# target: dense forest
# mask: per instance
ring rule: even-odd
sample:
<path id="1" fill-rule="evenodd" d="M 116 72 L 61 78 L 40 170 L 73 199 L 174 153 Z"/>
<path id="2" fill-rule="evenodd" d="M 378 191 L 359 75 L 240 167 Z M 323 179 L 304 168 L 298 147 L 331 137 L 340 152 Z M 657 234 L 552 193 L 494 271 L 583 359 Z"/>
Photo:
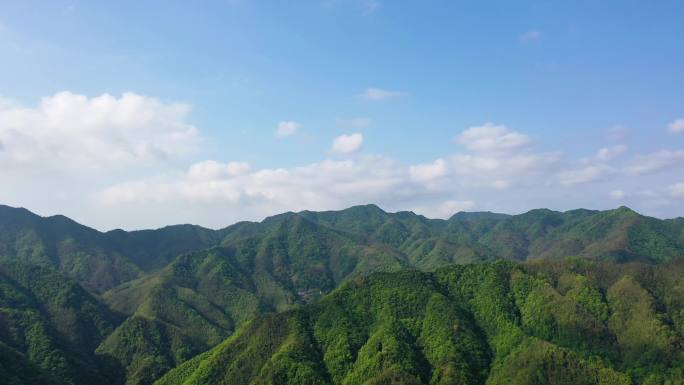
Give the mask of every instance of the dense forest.
<path id="1" fill-rule="evenodd" d="M 339 211 L 284 213 L 258 222 L 241 222 L 216 231 L 192 225 L 176 225 L 155 230 L 99 232 L 61 216 L 43 218 L 24 209 L 0 206 L 0 384 L 18 384 L 400 384 L 684 384 L 684 222 L 682 218 L 663 220 L 643 216 L 625 207 L 606 211 L 577 210 L 562 212 L 540 209 L 521 214 L 459 213 L 447 220 L 429 219 L 411 212 L 389 213 L 368 204 Z"/>

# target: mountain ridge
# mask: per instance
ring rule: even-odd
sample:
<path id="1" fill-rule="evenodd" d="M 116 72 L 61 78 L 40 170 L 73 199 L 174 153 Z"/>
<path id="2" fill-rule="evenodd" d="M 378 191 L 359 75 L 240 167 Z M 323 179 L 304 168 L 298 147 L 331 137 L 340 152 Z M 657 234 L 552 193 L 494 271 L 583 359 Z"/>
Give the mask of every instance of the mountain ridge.
<path id="1" fill-rule="evenodd" d="M 40 338 L 64 364 L 61 372 L 51 373 L 48 364 L 29 355 L 24 369 L 34 364 L 66 381 L 76 381 L 72 368 L 80 362 L 101 363 L 91 376 L 105 376 L 125 385 L 149 385 L 167 371 L 221 343 L 249 323 L 267 313 L 282 312 L 316 303 L 339 287 L 377 272 L 421 271 L 429 273 L 449 266 L 507 260 L 512 263 L 561 260 L 572 257 L 598 262 L 658 264 L 671 263 L 684 255 L 684 219 L 662 220 L 641 215 L 625 207 L 604 211 L 580 209 L 561 212 L 540 208 L 517 215 L 484 212 L 458 213 L 447 219 L 432 219 L 407 211 L 387 213 L 376 205 L 361 205 L 338 211 L 306 211 L 277 214 L 258 222 L 241 221 L 217 231 L 193 225 L 172 225 L 153 230 L 99 232 L 62 216 L 43 218 L 23 209 L 0 207 L 0 268 L 14 264 L 34 266 L 56 273 L 45 280 L 83 286 L 86 297 L 103 305 L 112 315 L 105 334 L 99 333 L 85 352 L 72 353 L 73 345 L 60 343 L 59 329 L 49 324 L 70 325 L 68 319 L 36 318 L 30 312 L 25 316 L 45 331 Z M 32 352 L 13 341 L 7 357 Z M 7 284 L 8 294 L 23 290 L 9 280 Z M 2 335 L 2 313 L 0 308 L 0 343 L 12 342 Z"/>

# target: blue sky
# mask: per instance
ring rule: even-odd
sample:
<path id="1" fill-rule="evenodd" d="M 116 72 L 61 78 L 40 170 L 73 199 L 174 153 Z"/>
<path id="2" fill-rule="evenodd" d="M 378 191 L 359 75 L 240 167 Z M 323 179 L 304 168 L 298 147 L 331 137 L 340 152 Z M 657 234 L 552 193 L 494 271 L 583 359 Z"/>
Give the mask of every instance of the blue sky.
<path id="1" fill-rule="evenodd" d="M 603 209 L 625 204 L 647 214 L 663 217 L 684 216 L 684 49 L 683 3 L 675 1 L 478 2 L 440 1 L 326 0 L 294 1 L 225 0 L 192 5 L 186 2 L 0 1 L 0 184 L 0 201 L 46 214 L 62 213 L 99 228 L 138 228 L 185 221 L 217 227 L 242 219 L 256 219 L 285 210 L 338 209 L 352 204 L 377 203 L 389 210 L 412 210 L 434 217 L 447 217 L 457 210 L 488 210 L 516 213 L 541 206 L 562 210 L 580 207 Z"/>

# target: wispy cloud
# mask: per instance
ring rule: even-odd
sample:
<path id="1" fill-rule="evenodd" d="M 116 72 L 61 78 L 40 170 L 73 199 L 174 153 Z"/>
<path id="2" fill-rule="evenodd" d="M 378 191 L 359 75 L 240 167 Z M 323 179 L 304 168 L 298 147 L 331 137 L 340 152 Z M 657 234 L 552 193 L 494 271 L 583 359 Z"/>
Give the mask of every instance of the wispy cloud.
<path id="1" fill-rule="evenodd" d="M 638 155 L 632 160 L 631 164 L 626 167 L 625 172 L 629 175 L 634 175 L 632 176 L 654 173 L 671 167 L 684 165 L 684 150 L 677 151 L 665 150 L 661 150 L 650 154 Z"/>
<path id="2" fill-rule="evenodd" d="M 542 37 L 542 32 L 538 30 L 530 30 L 521 34 L 519 37 L 520 42 L 525 43 L 533 42 L 536 41 L 540 40 Z"/>
<path id="3" fill-rule="evenodd" d="M 370 127 L 372 124 L 372 119 L 367 117 L 355 117 L 353 118 L 338 118 L 336 121 L 336 125 L 341 128 L 346 129 L 357 129 Z"/>
<path id="4" fill-rule="evenodd" d="M 335 7 L 343 5 L 350 5 L 354 7 L 360 8 L 364 14 L 371 14 L 379 10 L 383 6 L 379 0 L 324 0 L 323 4 L 328 7 Z"/>
<path id="5" fill-rule="evenodd" d="M 364 9 L 365 13 L 369 14 L 375 12 L 380 9 L 381 5 L 380 1 L 374 0 L 363 0 L 362 2 L 362 6 Z"/>
<path id="6" fill-rule="evenodd" d="M 388 90 L 384 89 L 376 88 L 367 88 L 361 95 L 364 99 L 374 101 L 379 101 L 397 98 L 400 97 L 405 96 L 408 94 L 405 92 Z"/>

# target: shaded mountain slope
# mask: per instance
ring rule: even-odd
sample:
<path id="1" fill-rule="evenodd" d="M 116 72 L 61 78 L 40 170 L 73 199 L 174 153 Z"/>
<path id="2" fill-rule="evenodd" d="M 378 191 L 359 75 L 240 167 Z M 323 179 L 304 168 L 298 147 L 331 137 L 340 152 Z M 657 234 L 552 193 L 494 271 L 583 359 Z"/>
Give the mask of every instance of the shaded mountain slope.
<path id="1" fill-rule="evenodd" d="M 53 381 L 66 384 L 86 384 L 104 381 L 105 377 L 99 370 L 100 363 L 94 356 L 94 350 L 105 337 L 111 333 L 122 319 L 73 281 L 54 271 L 45 268 L 18 263 L 1 263 L 0 268 L 0 343 L 2 343 L 2 356 L 19 359 L 11 365 L 19 365 L 24 368 L 17 381 L 28 381 L 29 376 L 21 380 L 21 374 L 27 371 L 33 372 L 32 365 L 40 368 L 34 375 L 48 374 Z"/>
<path id="2" fill-rule="evenodd" d="M 161 229 L 129 232 L 119 230 L 103 233 L 79 224 L 63 216 L 41 217 L 26 210 L 0 205 L 0 260 L 19 261 L 54 268 L 75 279 L 93 292 L 102 292 L 109 288 L 141 276 L 144 272 L 163 267 L 179 254 L 217 244 L 223 233 L 190 225 L 169 226 Z"/>

